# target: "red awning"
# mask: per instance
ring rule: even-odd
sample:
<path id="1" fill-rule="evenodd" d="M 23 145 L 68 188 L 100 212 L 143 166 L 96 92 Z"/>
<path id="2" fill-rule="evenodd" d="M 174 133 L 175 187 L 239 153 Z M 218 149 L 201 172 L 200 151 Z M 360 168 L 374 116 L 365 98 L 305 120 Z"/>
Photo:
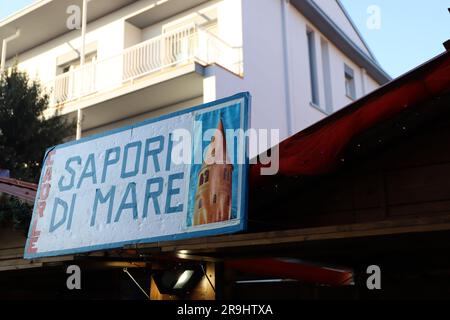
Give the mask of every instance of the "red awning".
<path id="1" fill-rule="evenodd" d="M 353 275 L 351 271 L 332 269 L 322 266 L 313 265 L 296 260 L 272 259 L 265 259 L 231 260 L 225 262 L 227 268 L 231 268 L 243 272 L 254 275 L 269 277 L 274 277 L 286 279 L 297 280 L 305 283 L 318 284 L 324 284 L 332 286 L 340 286 L 349 285 L 353 279 Z"/>
<path id="2" fill-rule="evenodd" d="M 450 51 L 441 55 L 382 87 L 363 98 L 282 142 L 279 146 L 280 162 L 279 175 L 289 176 L 306 175 L 312 175 L 328 173 L 334 170 L 340 162 L 342 154 L 351 139 L 365 130 L 394 116 L 409 107 L 450 92 Z M 264 178 L 260 176 L 260 165 L 251 165 L 250 178 L 253 185 L 258 184 Z"/>
<path id="3" fill-rule="evenodd" d="M 37 185 L 32 183 L 25 182 L 13 179 L 7 178 L 0 178 L 0 193 L 4 193 L 22 200 L 30 202 L 34 202 L 37 190 Z"/>

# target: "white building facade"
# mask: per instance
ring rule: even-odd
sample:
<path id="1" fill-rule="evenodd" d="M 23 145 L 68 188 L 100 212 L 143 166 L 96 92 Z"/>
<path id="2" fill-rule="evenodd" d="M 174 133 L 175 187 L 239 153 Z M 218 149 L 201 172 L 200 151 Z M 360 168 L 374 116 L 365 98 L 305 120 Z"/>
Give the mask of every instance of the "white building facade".
<path id="1" fill-rule="evenodd" d="M 375 89 L 390 80 L 388 75 L 381 69 L 340 3 L 334 0 L 89 0 L 85 41 L 85 60 L 83 65 L 80 58 L 82 43 L 81 31 L 72 27 L 78 26 L 83 0 L 40 0 L 0 22 L 0 39 L 6 39 L 20 30 L 19 36 L 5 42 L 1 50 L 6 59 L 5 67 L 16 64 L 33 78 L 39 79 L 49 93 L 51 106 L 49 111 L 76 118 L 78 109 L 82 110 L 82 135 L 87 136 L 211 101 L 247 90 L 252 94 L 251 127 L 259 129 L 280 129 L 280 138 L 284 139 L 307 127 Z"/>

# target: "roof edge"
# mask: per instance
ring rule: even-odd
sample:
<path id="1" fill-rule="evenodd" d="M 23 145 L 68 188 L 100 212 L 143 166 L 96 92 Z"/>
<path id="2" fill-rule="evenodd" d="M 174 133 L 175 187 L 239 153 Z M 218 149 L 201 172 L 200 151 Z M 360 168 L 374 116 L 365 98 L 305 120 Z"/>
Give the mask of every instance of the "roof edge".
<path id="1" fill-rule="evenodd" d="M 367 73 L 380 84 L 385 84 L 393 79 L 386 71 L 384 71 L 374 58 L 370 57 L 349 38 L 325 13 L 313 0 L 291 0 L 291 4 L 295 7 L 309 20 L 331 41 L 335 44 L 338 49 L 340 50 L 357 64 L 366 69 Z"/>
<path id="2" fill-rule="evenodd" d="M 0 21 L 0 28 L 1 28 L 14 21 L 15 20 L 19 19 L 19 18 L 28 14 L 45 5 L 55 0 L 38 0 L 17 11 L 14 12 Z"/>
<path id="3" fill-rule="evenodd" d="M 342 0 L 335 0 L 340 8 L 355 31 L 362 42 L 369 53 L 372 59 L 376 61 L 378 64 L 378 61 L 376 57 L 368 44 L 365 40 L 356 24 L 345 7 L 341 1 Z"/>

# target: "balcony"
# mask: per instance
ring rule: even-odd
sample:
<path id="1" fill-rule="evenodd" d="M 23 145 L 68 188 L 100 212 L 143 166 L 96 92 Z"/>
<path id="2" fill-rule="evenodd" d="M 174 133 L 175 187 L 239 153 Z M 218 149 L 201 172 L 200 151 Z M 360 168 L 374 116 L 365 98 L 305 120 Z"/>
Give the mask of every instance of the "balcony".
<path id="1" fill-rule="evenodd" d="M 238 75 L 242 75 L 242 49 L 232 47 L 207 30 L 201 28 L 194 24 L 191 24 L 148 40 L 126 49 L 118 55 L 105 59 L 91 62 L 60 75 L 46 85 L 50 98 L 50 104 L 54 107 L 59 107 L 71 102 L 112 91 L 125 86 L 137 83 L 141 80 L 175 70 L 190 64 L 195 63 L 205 66 L 215 63 Z"/>

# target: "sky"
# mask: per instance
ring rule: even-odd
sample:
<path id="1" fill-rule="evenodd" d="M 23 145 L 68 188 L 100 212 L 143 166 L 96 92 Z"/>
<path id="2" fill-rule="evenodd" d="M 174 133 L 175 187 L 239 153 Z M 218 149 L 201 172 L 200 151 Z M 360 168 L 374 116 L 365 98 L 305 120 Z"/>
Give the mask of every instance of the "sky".
<path id="1" fill-rule="evenodd" d="M 32 3 L 36 1 L 37 0 L 0 0 L 0 19 L 3 19 L 16 11 L 21 9 Z"/>
<path id="2" fill-rule="evenodd" d="M 349 14 L 382 67 L 394 78 L 425 62 L 444 51 L 442 43 L 450 38 L 450 14 L 447 9 L 450 5 L 450 0 L 341 0 Z M 32 0 L 0 0 L 0 20 L 33 2 Z M 373 23 L 368 25 L 368 20 Z"/>
<path id="3" fill-rule="evenodd" d="M 340 0 L 357 26 L 364 39 L 381 65 L 392 77 L 396 77 L 425 62 L 444 51 L 443 42 L 450 39 L 450 14 L 447 9 L 450 5 L 450 0 Z M 371 18 L 374 11 L 368 10 L 372 6 L 377 6 L 379 10 L 380 21 L 379 28 L 374 28 L 374 24 L 367 25 L 367 21 Z"/>

